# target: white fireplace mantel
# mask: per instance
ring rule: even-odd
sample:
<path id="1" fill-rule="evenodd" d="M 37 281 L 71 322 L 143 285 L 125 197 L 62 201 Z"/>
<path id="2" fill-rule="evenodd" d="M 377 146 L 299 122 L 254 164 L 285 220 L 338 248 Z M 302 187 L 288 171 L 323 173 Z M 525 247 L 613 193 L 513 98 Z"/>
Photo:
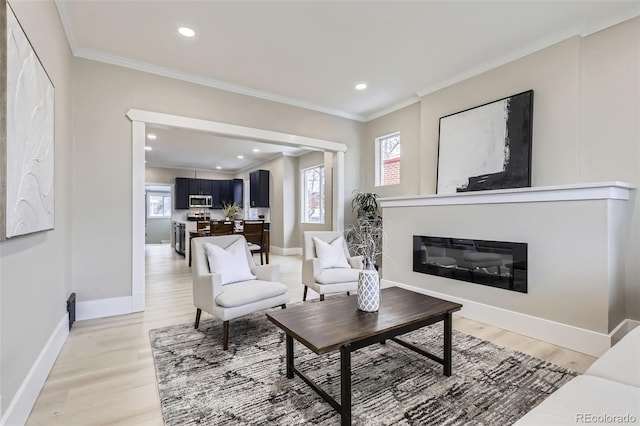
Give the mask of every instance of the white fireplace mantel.
<path id="1" fill-rule="evenodd" d="M 636 261 L 636 252 L 628 237 L 635 187 L 625 182 L 598 182 L 591 183 L 389 198 L 378 200 L 383 210 L 383 227 L 388 238 L 383 240 L 384 265 L 382 275 L 384 285 L 395 285 L 462 303 L 464 307 L 459 315 L 598 357 L 610 346 L 613 336 L 625 322 L 625 301 L 628 265 Z M 526 243 L 528 252 L 528 292 L 524 294 L 415 272 L 413 268 L 414 249 L 413 240 L 414 235 L 436 236 Z"/>
<path id="2" fill-rule="evenodd" d="M 629 200 L 630 192 L 636 188 L 627 182 L 613 182 L 605 182 L 563 185 L 480 191 L 474 191 L 449 194 L 396 197 L 381 198 L 379 201 L 382 208 L 399 207 L 457 205 L 484 204 L 519 203 L 557 201 L 612 199 L 610 200 Z"/>

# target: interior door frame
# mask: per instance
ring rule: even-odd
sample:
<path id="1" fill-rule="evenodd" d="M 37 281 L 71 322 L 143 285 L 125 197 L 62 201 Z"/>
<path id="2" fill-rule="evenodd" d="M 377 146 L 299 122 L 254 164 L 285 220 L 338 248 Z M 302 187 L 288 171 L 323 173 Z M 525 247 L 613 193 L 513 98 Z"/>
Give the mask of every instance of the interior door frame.
<path id="1" fill-rule="evenodd" d="M 146 125 L 151 124 L 203 131 L 223 136 L 256 140 L 283 145 L 312 148 L 333 153 L 332 229 L 341 232 L 344 228 L 344 153 L 347 149 L 346 145 L 341 143 L 291 134 L 213 121 L 136 109 L 130 109 L 126 115 L 132 122 L 132 232 L 131 240 L 132 250 L 132 312 L 144 311 L 145 305 L 145 233 L 144 220 L 145 198 L 145 157 Z"/>

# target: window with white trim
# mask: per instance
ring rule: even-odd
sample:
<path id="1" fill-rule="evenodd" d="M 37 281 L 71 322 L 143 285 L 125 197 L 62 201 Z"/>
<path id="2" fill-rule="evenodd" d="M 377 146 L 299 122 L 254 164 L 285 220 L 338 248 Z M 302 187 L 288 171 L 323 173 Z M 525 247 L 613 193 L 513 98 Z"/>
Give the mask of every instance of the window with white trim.
<path id="1" fill-rule="evenodd" d="M 395 185 L 400 183 L 400 151 L 401 143 L 400 132 L 396 132 L 375 139 L 375 147 L 376 153 L 375 157 L 376 163 L 376 167 L 375 186 Z"/>
<path id="2" fill-rule="evenodd" d="M 312 223 L 323 224 L 325 220 L 325 210 L 324 187 L 325 185 L 324 166 L 316 166 L 302 170 L 302 223 Z"/>
<path id="3" fill-rule="evenodd" d="M 171 195 L 153 194 L 148 194 L 147 199 L 147 218 L 171 218 Z"/>

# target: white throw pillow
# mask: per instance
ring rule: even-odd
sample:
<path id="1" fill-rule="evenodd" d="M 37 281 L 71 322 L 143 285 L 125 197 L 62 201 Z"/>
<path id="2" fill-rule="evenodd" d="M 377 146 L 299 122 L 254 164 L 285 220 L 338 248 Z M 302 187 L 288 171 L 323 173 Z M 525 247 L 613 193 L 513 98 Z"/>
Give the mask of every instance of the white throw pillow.
<path id="1" fill-rule="evenodd" d="M 328 243 L 316 237 L 312 237 L 315 244 L 316 255 L 320 262 L 323 269 L 334 268 L 351 268 L 346 257 L 343 246 L 344 244 L 344 240 L 342 236 L 340 236 L 330 243 Z"/>
<path id="2" fill-rule="evenodd" d="M 244 240 L 240 239 L 235 242 L 225 249 L 216 245 L 208 243 L 204 243 L 208 259 L 210 271 L 221 275 L 221 280 L 223 285 L 241 281 L 256 279 L 256 276 L 251 273 L 245 251 L 246 249 Z"/>

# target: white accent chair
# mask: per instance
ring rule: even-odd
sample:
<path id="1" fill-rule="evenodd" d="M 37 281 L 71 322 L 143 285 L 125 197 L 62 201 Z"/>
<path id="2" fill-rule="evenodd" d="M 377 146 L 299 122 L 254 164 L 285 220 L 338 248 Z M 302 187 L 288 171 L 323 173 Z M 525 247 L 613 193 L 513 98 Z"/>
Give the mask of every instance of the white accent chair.
<path id="1" fill-rule="evenodd" d="M 363 266 L 362 257 L 358 256 L 350 257 L 346 241 L 343 245 L 345 256 L 351 268 L 333 268 L 323 269 L 321 263 L 317 257 L 315 246 L 313 239 L 315 237 L 328 243 L 332 242 L 337 238 L 343 236 L 342 233 L 334 231 L 305 231 L 304 236 L 303 255 L 302 280 L 304 287 L 303 301 L 306 301 L 307 293 L 309 287 L 320 295 L 320 300 L 324 301 L 324 295 L 330 293 L 357 291 L 359 273 Z"/>
<path id="2" fill-rule="evenodd" d="M 193 265 L 192 269 L 193 285 L 193 299 L 196 310 L 195 328 L 198 328 L 202 310 L 207 312 L 223 320 L 223 349 L 227 351 L 229 336 L 229 321 L 235 318 L 279 305 L 285 310 L 289 298 L 289 294 L 287 286 L 279 281 L 279 265 L 255 265 L 253 258 L 245 239 L 242 235 L 226 235 L 218 236 L 193 238 L 191 242 L 191 249 L 193 253 Z M 251 273 L 258 278 L 222 285 L 221 274 L 211 273 L 204 243 L 208 243 L 227 248 L 239 240 L 243 239 L 246 250 L 246 256 Z"/>

